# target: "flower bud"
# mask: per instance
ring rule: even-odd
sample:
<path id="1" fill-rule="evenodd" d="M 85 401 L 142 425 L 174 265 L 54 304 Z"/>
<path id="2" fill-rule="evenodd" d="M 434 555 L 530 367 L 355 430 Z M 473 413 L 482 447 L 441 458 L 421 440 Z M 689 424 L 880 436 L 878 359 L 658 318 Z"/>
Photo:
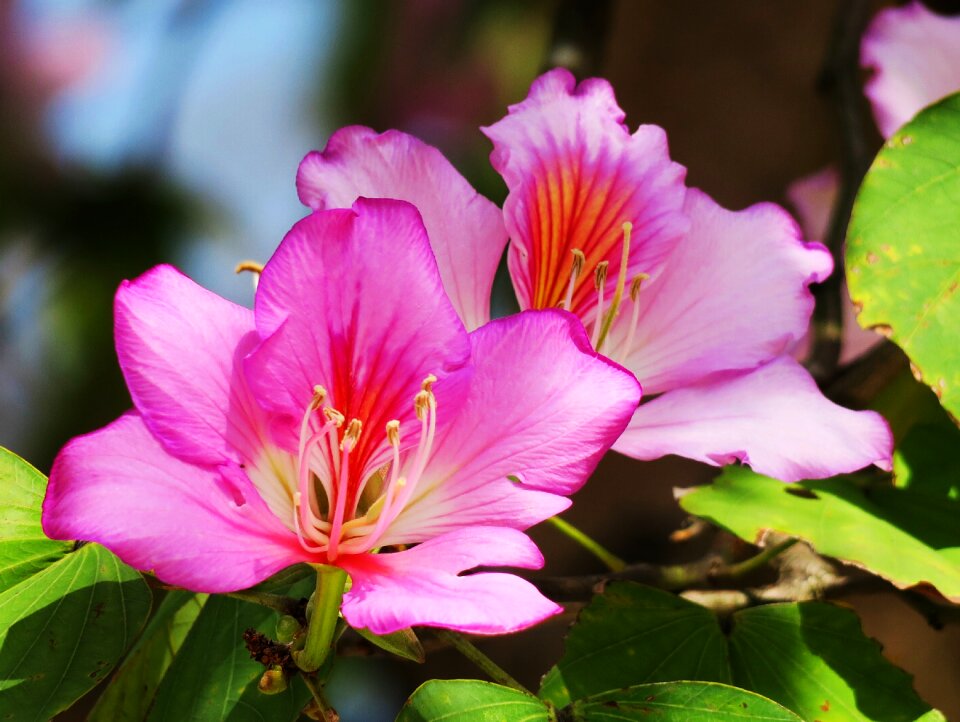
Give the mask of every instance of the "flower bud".
<path id="1" fill-rule="evenodd" d="M 277 621 L 275 637 L 278 642 L 284 644 L 289 644 L 301 632 L 301 626 L 295 617 L 288 615 L 281 615 Z"/>
<path id="2" fill-rule="evenodd" d="M 281 667 L 275 666 L 264 672 L 258 684 L 258 688 L 261 693 L 271 695 L 284 692 L 287 688 L 287 680 Z"/>

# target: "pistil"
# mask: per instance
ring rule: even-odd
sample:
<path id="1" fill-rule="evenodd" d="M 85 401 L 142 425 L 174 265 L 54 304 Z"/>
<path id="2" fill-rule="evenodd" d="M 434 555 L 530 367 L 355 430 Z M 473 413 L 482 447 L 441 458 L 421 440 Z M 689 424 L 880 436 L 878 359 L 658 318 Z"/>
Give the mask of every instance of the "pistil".
<path id="1" fill-rule="evenodd" d="M 596 324 L 600 326 L 599 335 L 595 326 L 594 332 L 594 348 L 599 352 L 606 339 L 613 322 L 619 312 L 625 286 L 628 267 L 632 228 L 632 223 L 628 221 L 622 224 L 623 239 L 621 251 L 621 258 L 615 290 L 609 310 L 604 316 L 601 295 Z"/>

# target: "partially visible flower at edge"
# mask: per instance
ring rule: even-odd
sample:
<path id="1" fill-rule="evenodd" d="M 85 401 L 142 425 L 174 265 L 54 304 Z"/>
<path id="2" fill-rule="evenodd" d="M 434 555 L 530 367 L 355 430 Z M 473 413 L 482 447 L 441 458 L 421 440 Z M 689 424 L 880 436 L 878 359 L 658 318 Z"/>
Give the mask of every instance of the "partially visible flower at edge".
<path id="1" fill-rule="evenodd" d="M 794 220 L 781 207 L 763 203 L 735 213 L 721 208 L 704 193 L 684 186 L 685 169 L 670 160 L 664 130 L 647 124 L 630 134 L 609 83 L 597 78 L 577 84 L 571 73 L 558 68 L 536 79 L 525 101 L 510 107 L 508 116 L 483 130 L 495 144 L 491 159 L 510 191 L 501 216 L 492 203 L 480 197 L 437 150 L 396 130 L 379 135 L 364 127 L 347 127 L 333 134 L 324 151 L 308 154 L 297 172 L 300 199 L 313 209 L 347 206 L 355 197 L 372 195 L 410 200 L 421 210 L 445 280 L 466 323 L 489 316 L 489 287 L 507 235 L 510 239 L 508 265 L 521 308 L 567 308 L 582 318 L 594 347 L 636 374 L 647 398 L 613 448 L 637 459 L 652 459 L 673 453 L 716 465 L 742 460 L 758 471 L 786 481 L 825 477 L 874 464 L 889 469 L 892 441 L 888 426 L 877 413 L 845 410 L 824 398 L 807 372 L 788 353 L 806 330 L 814 302 L 807 286 L 826 277 L 833 270 L 829 253 L 820 244 L 804 242 Z"/>
<path id="2" fill-rule="evenodd" d="M 468 334 L 445 293 L 419 214 L 405 201 L 360 199 L 349 209 L 313 213 L 294 226 L 263 270 L 252 312 L 206 291 L 169 266 L 160 266 L 118 289 L 115 308 L 116 351 L 136 408 L 107 427 L 70 442 L 55 460 L 43 508 L 43 529 L 50 538 L 99 541 L 136 569 L 153 570 L 161 581 L 197 591 L 224 592 L 245 588 L 298 561 L 339 566 L 353 578 L 341 608 L 349 624 L 382 634 L 413 625 L 440 626 L 478 634 L 505 633 L 531 625 L 560 610 L 526 581 L 507 573 L 460 574 L 477 566 L 539 568 L 543 557 L 522 530 L 560 512 L 625 426 L 639 400 L 640 388 L 631 374 L 593 352 L 576 317 L 561 311 L 529 312 L 489 323 Z"/>
<path id="3" fill-rule="evenodd" d="M 860 50 L 861 66 L 872 73 L 864 89 L 871 104 L 877 125 L 884 137 L 888 138 L 923 108 L 951 94 L 960 90 L 960 16 L 942 16 L 928 9 L 919 0 L 914 0 L 906 6 L 883 9 L 873 18 L 864 34 Z"/>
<path id="4" fill-rule="evenodd" d="M 928 9 L 918 0 L 906 6 L 882 9 L 871 21 L 863 36 L 860 51 L 860 65 L 871 73 L 864 90 L 870 102 L 876 124 L 884 137 L 888 138 L 923 108 L 960 89 L 960 17 L 941 16 Z M 824 240 L 831 211 L 839 190 L 839 174 L 832 166 L 795 180 L 787 189 L 787 199 L 794 208 L 806 237 Z M 853 361 L 883 339 L 879 334 L 863 329 L 857 324 L 855 307 L 844 291 L 842 363 Z M 808 339 L 804 339 L 796 351 L 801 356 Z"/>

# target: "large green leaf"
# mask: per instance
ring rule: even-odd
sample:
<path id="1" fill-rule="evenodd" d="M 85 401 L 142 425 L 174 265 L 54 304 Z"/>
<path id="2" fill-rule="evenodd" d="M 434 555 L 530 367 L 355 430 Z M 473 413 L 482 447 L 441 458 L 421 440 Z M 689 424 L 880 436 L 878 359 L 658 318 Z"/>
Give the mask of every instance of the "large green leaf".
<path id="1" fill-rule="evenodd" d="M 0 447 L 0 593 L 43 569 L 67 553 L 72 546 L 71 542 L 54 541 L 46 538 L 42 531 L 40 522 L 42 501 L 46 487 L 46 478 L 33 467 L 8 450 Z"/>
<path id="2" fill-rule="evenodd" d="M 548 707 L 536 698 L 517 690 L 478 680 L 431 680 L 420 686 L 407 701 L 397 717 L 397 722 L 545 722 L 550 719 Z"/>
<path id="3" fill-rule="evenodd" d="M 247 628 L 254 628 L 268 635 L 273 635 L 277 614 L 271 610 L 232 598 L 217 596 L 209 598 L 189 631 L 160 685 L 148 721 L 153 722 L 268 722 L 295 721 L 310 695 L 306 687 L 296 678 L 285 692 L 269 696 L 258 692 L 257 683 L 264 670 L 263 666 L 251 659 L 241 637 Z M 313 587 L 312 579 L 291 589 L 294 596 Z"/>
<path id="4" fill-rule="evenodd" d="M 609 690 L 643 683 L 669 681 L 687 678 L 706 681 L 730 682 L 730 675 L 725 654 L 725 639 L 712 613 L 703 607 L 666 592 L 634 584 L 611 584 L 605 594 L 597 597 L 584 609 L 566 639 L 564 655 L 555 667 L 545 676 L 540 692 L 541 697 L 561 708 L 571 701 Z"/>
<path id="5" fill-rule="evenodd" d="M 960 500 L 917 490 L 918 481 L 902 489 L 890 485 L 858 487 L 851 479 L 842 478 L 787 484 L 756 474 L 745 467 L 729 467 L 713 482 L 682 497 L 681 506 L 690 513 L 709 520 L 753 543 L 770 529 L 807 540 L 822 554 L 865 567 L 900 587 L 929 583 L 950 599 L 960 602 Z"/>
<path id="6" fill-rule="evenodd" d="M 151 603 L 151 593 L 140 574 L 122 564 L 107 550 L 97 545 L 88 544 L 0 594 L 0 717 L 6 722 L 43 722 L 67 707 L 101 681 L 110 671 L 135 637 L 148 615 Z"/>
<path id="7" fill-rule="evenodd" d="M 859 619 L 852 611 L 824 603 L 766 605 L 733 614 L 733 628 L 730 638 L 730 656 L 734 677 L 737 683 L 778 701 L 808 720 L 856 722 L 904 722 L 944 720 L 941 714 L 932 710 L 912 691 L 910 676 L 881 657 L 879 644 L 862 633 Z"/>
<path id="8" fill-rule="evenodd" d="M 563 659 L 545 681 L 542 695 L 559 707 L 573 697 L 575 710 L 589 709 L 600 720 L 602 703 L 610 707 L 608 719 L 635 719 L 609 705 L 624 694 L 623 690 L 654 678 L 672 676 L 678 680 L 693 680 L 710 675 L 763 695 L 809 720 L 859 722 L 935 721 L 944 719 L 915 695 L 909 676 L 882 657 L 878 643 L 864 635 L 854 612 L 830 604 L 818 602 L 760 606 L 735 612 L 728 621 L 729 640 L 712 612 L 687 610 L 690 604 L 678 600 L 672 614 L 664 592 L 627 582 L 611 584 L 607 594 L 593 598 L 571 631 Z M 644 634 L 623 644 L 614 644 L 601 613 L 612 609 L 611 629 L 619 623 L 627 640 L 640 628 Z M 603 600 L 605 595 L 614 595 L 614 603 Z M 646 620 L 652 609 L 656 622 Z M 630 700 L 637 701 L 641 695 L 631 695 Z M 562 675 L 562 685 L 554 680 Z"/>
<path id="9" fill-rule="evenodd" d="M 703 719 L 712 722 L 803 722 L 798 716 L 776 703 L 757 694 L 726 685 L 708 682 L 678 681 L 634 686 L 606 693 L 575 702 L 572 708 L 573 722 L 629 722 L 635 720 L 660 720 L 664 722 L 698 722 Z"/>
<path id="10" fill-rule="evenodd" d="M 183 591 L 175 591 L 168 594 L 88 716 L 88 722 L 140 722 L 145 719 L 157 688 L 192 625 L 198 616 L 206 597 Z"/>
<path id="11" fill-rule="evenodd" d="M 863 308 L 857 320 L 865 327 L 885 327 L 891 339 L 905 350 L 927 384 L 933 388 L 953 416 L 960 416 L 960 266 L 960 148 L 960 94 L 955 94 L 926 109 L 888 140 L 865 177 L 855 205 L 848 232 L 846 257 L 847 277 L 852 299 Z"/>

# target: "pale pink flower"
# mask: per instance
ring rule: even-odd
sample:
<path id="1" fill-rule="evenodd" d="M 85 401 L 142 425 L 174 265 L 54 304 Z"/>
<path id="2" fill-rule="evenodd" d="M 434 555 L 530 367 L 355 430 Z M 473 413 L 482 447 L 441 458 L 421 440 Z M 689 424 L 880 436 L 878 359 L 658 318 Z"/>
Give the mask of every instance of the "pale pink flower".
<path id="1" fill-rule="evenodd" d="M 333 135 L 325 151 L 308 154 L 297 173 L 300 198 L 312 208 L 342 206 L 363 195 L 407 199 L 420 207 L 447 287 L 465 289 L 458 310 L 464 319 L 484 319 L 490 310 L 485 294 L 504 243 L 504 225 L 510 238 L 508 263 L 521 309 L 564 307 L 581 317 L 596 348 L 637 375 L 649 400 L 640 407 L 614 449 L 643 460 L 674 453 L 716 465 L 742 460 L 761 472 L 787 481 L 846 473 L 872 463 L 889 467 L 892 440 L 884 420 L 874 413 L 849 411 L 823 398 L 809 374 L 787 352 L 805 332 L 814 303 L 807 286 L 826 277 L 832 269 L 831 257 L 820 244 L 805 243 L 793 219 L 780 207 L 764 203 L 736 213 L 721 208 L 704 193 L 684 186 L 685 169 L 670 160 L 664 130 L 647 124 L 630 134 L 609 83 L 595 78 L 578 84 L 567 70 L 553 70 L 535 81 L 526 100 L 513 106 L 506 118 L 483 130 L 495 144 L 491 160 L 510 188 L 501 223 L 489 202 L 481 198 L 435 149 L 397 131 L 378 135 L 365 128 L 346 128 Z"/>
<path id="2" fill-rule="evenodd" d="M 933 12 L 915 0 L 904 7 L 884 9 L 875 16 L 866 31 L 861 44 L 861 66 L 873 72 L 865 87 L 865 92 L 871 103 L 877 124 L 884 137 L 889 137 L 923 108 L 955 92 L 960 91 L 960 16 L 946 17 Z"/>
<path id="3" fill-rule="evenodd" d="M 640 399 L 635 378 L 593 351 L 576 317 L 561 311 L 523 313 L 467 332 L 446 295 L 420 216 L 408 202 L 360 199 L 349 209 L 314 213 L 293 226 L 263 271 L 252 312 L 208 292 L 168 266 L 160 266 L 118 289 L 115 310 L 116 349 L 136 409 L 107 427 L 69 443 L 55 461 L 43 509 L 43 527 L 50 538 L 99 541 L 137 569 L 152 570 L 165 582 L 198 591 L 223 592 L 245 588 L 296 562 L 337 565 L 353 577 L 342 610 L 349 623 L 381 634 L 412 625 L 434 625 L 482 634 L 508 632 L 537 622 L 559 610 L 526 581 L 508 573 L 461 574 L 478 566 L 539 568 L 543 557 L 522 530 L 560 512 L 625 425 Z"/>

